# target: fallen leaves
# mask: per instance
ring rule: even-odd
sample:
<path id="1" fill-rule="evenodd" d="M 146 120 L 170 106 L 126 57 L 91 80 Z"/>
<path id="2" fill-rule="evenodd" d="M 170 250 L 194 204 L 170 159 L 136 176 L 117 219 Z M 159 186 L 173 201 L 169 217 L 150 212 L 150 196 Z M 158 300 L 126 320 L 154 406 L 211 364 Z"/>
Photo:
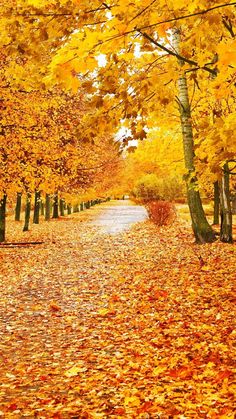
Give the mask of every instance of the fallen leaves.
<path id="1" fill-rule="evenodd" d="M 72 367 L 68 370 L 66 371 L 64 375 L 67 377 L 74 377 L 81 373 L 85 372 L 86 370 L 87 372 L 87 368 L 85 367 L 80 367 L 74 366 Z"/>
<path id="2" fill-rule="evenodd" d="M 2 257 L 0 312 L 1 317 L 0 334 L 0 351 L 2 360 L 0 374 L 0 417 L 8 418 L 17 417 L 63 418 L 72 417 L 94 419 L 114 418 L 141 419 L 160 417 L 166 419 L 172 416 L 177 419 L 190 418 L 233 419 L 235 411 L 235 349 L 236 345 L 235 320 L 235 273 L 236 269 L 235 246 L 216 243 L 199 247 L 193 244 L 190 230 L 176 225 L 166 229 L 159 229 L 148 222 L 140 224 L 123 234 L 107 235 L 87 222 L 77 223 L 77 219 L 86 219 L 87 215 L 74 215 L 68 222 L 53 223 L 55 243 L 46 242 L 40 249 L 0 249 Z M 38 237 L 47 232 L 48 225 L 43 223 L 37 230 Z M 204 261 L 203 265 L 199 266 L 198 252 Z"/>

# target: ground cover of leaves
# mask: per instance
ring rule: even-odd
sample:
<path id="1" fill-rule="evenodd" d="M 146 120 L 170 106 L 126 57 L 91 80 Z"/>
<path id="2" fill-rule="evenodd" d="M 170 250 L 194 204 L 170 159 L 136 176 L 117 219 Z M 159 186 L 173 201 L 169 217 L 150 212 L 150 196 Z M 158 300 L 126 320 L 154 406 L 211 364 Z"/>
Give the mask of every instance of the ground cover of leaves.
<path id="1" fill-rule="evenodd" d="M 1 248 L 0 343 L 1 366 L 0 371 L 0 416 L 7 418 L 143 418 L 180 418 L 234 418 L 236 410 L 235 350 L 236 346 L 235 314 L 236 245 L 226 245 L 217 242 L 212 245 L 195 246 L 189 227 L 177 222 L 169 228 L 158 228 L 149 221 L 137 224 L 126 232 L 113 235 L 107 234 L 87 221 L 103 210 L 102 205 L 80 214 L 36 226 L 27 236 L 27 240 L 44 239 L 44 244 L 27 248 Z M 9 239 L 22 240 L 19 223 L 7 222 L 10 226 Z"/>

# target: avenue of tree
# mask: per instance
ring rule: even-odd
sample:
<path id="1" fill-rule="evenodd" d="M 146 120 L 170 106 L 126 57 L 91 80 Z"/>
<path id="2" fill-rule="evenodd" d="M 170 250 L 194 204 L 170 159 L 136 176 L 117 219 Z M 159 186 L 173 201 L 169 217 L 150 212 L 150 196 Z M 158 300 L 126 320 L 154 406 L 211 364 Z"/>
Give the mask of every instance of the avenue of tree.
<path id="1" fill-rule="evenodd" d="M 186 195 L 191 216 L 193 232 L 198 243 L 214 242 L 216 235 L 204 212 L 201 194 L 215 200 L 214 224 L 219 223 L 219 212 L 221 217 L 220 239 L 224 242 L 232 242 L 232 213 L 230 200 L 232 195 L 236 162 L 235 118 L 236 58 L 236 2 L 219 1 L 196 0 L 188 3 L 182 0 L 111 0 L 107 2 L 98 1 L 58 0 L 43 1 L 35 0 L 3 1 L 0 7 L 0 16 L 2 32 L 0 47 L 1 62 L 0 107 L 0 240 L 4 241 L 6 203 L 14 201 L 17 194 L 19 208 L 22 194 L 26 197 L 26 209 L 35 193 L 35 208 L 39 202 L 48 203 L 52 194 L 56 208 L 66 202 L 68 210 L 84 201 L 107 196 L 112 193 L 130 193 L 135 186 L 135 178 L 155 174 L 158 178 L 165 198 L 174 199 L 174 194 Z M 140 143 L 136 151 L 130 140 Z M 187 192 L 183 192 L 182 179 L 184 179 Z M 119 135 L 125 132 L 121 142 Z"/>

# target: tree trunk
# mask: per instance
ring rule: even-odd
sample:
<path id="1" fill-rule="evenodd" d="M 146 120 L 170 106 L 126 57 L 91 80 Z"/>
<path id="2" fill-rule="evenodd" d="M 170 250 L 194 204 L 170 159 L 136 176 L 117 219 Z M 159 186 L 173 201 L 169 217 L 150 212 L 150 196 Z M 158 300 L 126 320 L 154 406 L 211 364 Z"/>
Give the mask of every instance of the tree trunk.
<path id="1" fill-rule="evenodd" d="M 223 167 L 223 173 L 222 178 L 220 184 L 220 214 L 221 218 L 220 239 L 221 241 L 227 243 L 231 243 L 233 242 L 232 231 L 232 211 L 230 202 L 230 198 L 229 175 L 229 170 L 228 163 L 226 163 Z"/>
<path id="2" fill-rule="evenodd" d="M 40 202 L 40 206 L 41 214 L 43 217 L 45 214 L 45 204 L 43 200 L 41 198 Z"/>
<path id="3" fill-rule="evenodd" d="M 17 193 L 16 205 L 15 210 L 15 221 L 20 221 L 21 207 L 22 195 L 21 193 Z"/>
<path id="4" fill-rule="evenodd" d="M 26 231 L 29 231 L 30 212 L 31 208 L 31 194 L 29 193 L 27 193 L 26 197 L 25 214 L 25 223 L 23 229 L 24 233 Z"/>
<path id="5" fill-rule="evenodd" d="M 236 214 L 236 197 L 234 194 L 232 197 L 232 214 Z"/>
<path id="6" fill-rule="evenodd" d="M 33 223 L 35 224 L 39 224 L 40 207 L 40 191 L 35 191 L 35 195 L 34 208 Z"/>
<path id="7" fill-rule="evenodd" d="M 77 204 L 76 203 L 73 207 L 73 211 L 74 213 L 79 212 L 79 205 Z"/>
<path id="8" fill-rule="evenodd" d="M 197 243 L 202 243 L 213 242 L 215 239 L 215 233 L 206 219 L 197 185 L 197 179 L 195 174 L 194 157 L 194 146 L 190 106 L 186 76 L 183 70 L 182 74 L 178 80 L 178 100 L 182 132 L 185 166 L 187 172 L 186 176 L 187 196 L 188 202 L 192 223 L 192 227 L 195 237 Z M 174 37 L 174 43 L 175 51 L 179 53 L 180 36 L 178 31 L 176 31 Z M 180 60 L 180 67 L 183 64 Z"/>
<path id="9" fill-rule="evenodd" d="M 53 213 L 52 218 L 59 218 L 59 214 L 58 207 L 59 207 L 58 202 L 58 194 L 56 194 L 58 193 L 54 194 L 53 201 Z"/>
<path id="10" fill-rule="evenodd" d="M 50 220 L 51 210 L 51 203 L 50 194 L 47 193 L 46 195 L 45 204 L 45 220 L 48 221 Z"/>
<path id="11" fill-rule="evenodd" d="M 69 216 L 72 212 L 72 206 L 73 205 L 69 204 L 67 206 L 67 213 Z"/>
<path id="12" fill-rule="evenodd" d="M 6 208 L 7 196 L 5 193 L 0 200 L 0 242 L 4 242 L 5 241 L 6 225 Z"/>
<path id="13" fill-rule="evenodd" d="M 220 202 L 219 186 L 219 182 L 217 181 L 215 182 L 214 183 L 214 216 L 213 223 L 214 225 L 218 225 L 219 224 L 219 220 Z"/>
<path id="14" fill-rule="evenodd" d="M 59 205 L 60 209 L 60 216 L 64 216 L 64 199 L 60 199 Z"/>
<path id="15" fill-rule="evenodd" d="M 83 211 L 84 209 L 84 203 L 82 203 L 84 202 L 80 203 L 80 211 Z"/>

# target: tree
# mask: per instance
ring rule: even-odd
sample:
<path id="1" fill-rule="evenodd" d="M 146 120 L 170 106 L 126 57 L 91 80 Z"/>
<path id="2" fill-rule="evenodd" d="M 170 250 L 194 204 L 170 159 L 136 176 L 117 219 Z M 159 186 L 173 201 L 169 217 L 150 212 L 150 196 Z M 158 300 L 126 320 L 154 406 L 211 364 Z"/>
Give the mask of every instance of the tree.
<path id="1" fill-rule="evenodd" d="M 200 84 L 209 85 L 209 97 L 216 97 L 220 88 L 221 92 L 233 91 L 235 74 L 234 33 L 235 16 L 233 4 L 221 4 L 219 0 L 215 0 L 212 6 L 207 8 L 205 0 L 195 1 L 190 4 L 180 1 L 141 2 L 129 0 L 105 3 L 94 2 L 92 9 L 86 0 L 83 4 L 76 2 L 53 1 L 41 3 L 35 0 L 20 1 L 13 13 L 11 9 L 4 3 L 3 15 L 3 45 L 11 57 L 10 70 L 20 61 L 22 71 L 22 62 L 26 59 L 27 67 L 32 75 L 39 55 L 43 57 L 36 82 L 59 84 L 75 91 L 81 86 L 88 94 L 95 109 L 91 118 L 84 116 L 81 126 L 86 125 L 86 137 L 90 142 L 98 129 L 101 135 L 108 132 L 113 134 L 121 122 L 125 120 L 133 138 L 145 139 L 146 133 L 145 127 L 162 125 L 165 117 L 165 124 L 177 125 L 177 118 L 175 114 L 175 97 L 177 93 L 177 81 L 187 78 L 195 100 L 192 116 L 197 127 L 197 112 L 199 95 L 194 96 Z M 213 241 L 214 235 L 204 217 L 200 202 L 199 191 L 195 190 L 195 174 L 188 179 L 188 192 L 196 238 L 201 241 Z M 172 44 L 170 33 L 173 29 L 182 27 L 182 38 L 179 53 Z M 105 66 L 98 67 L 99 54 L 105 54 Z M 178 64 L 179 60 L 185 64 L 180 78 Z M 30 45 L 21 44 L 24 37 L 31 39 Z M 34 46 L 40 39 L 40 48 L 35 55 Z M 197 237 L 197 231 L 204 223 L 205 237 L 201 231 Z M 191 167 L 187 166 L 187 170 L 193 172 L 195 161 Z"/>
<path id="2" fill-rule="evenodd" d="M 197 242 L 202 243 L 211 242 L 215 240 L 215 234 L 208 222 L 203 209 L 202 203 L 197 185 L 197 180 L 195 172 L 194 155 L 194 143 L 191 116 L 191 112 L 188 91 L 187 81 L 185 73 L 183 71 L 178 80 L 178 98 L 180 117 L 182 130 L 185 165 L 187 172 L 185 176 L 187 188 L 187 196 L 191 217 L 193 231 Z M 178 30 L 176 30 L 174 36 L 174 44 L 176 52 L 179 54 L 180 35 Z M 181 60 L 179 65 L 183 66 L 183 61 Z"/>
<path id="3" fill-rule="evenodd" d="M 77 70 L 84 73 L 84 57 L 97 51 L 106 54 L 107 61 L 106 72 L 102 70 L 98 73 L 102 91 L 118 98 L 119 102 L 110 107 L 116 108 L 122 105 L 125 110 L 125 117 L 131 119 L 131 131 L 134 132 L 137 120 L 137 115 L 142 116 L 144 112 L 143 101 L 139 101 L 137 108 L 132 100 L 132 111 L 129 111 L 129 101 L 128 96 L 135 97 L 138 91 L 140 96 L 142 85 L 137 90 L 134 80 L 142 75 L 138 65 L 131 66 L 127 61 L 133 60 L 135 55 L 134 45 L 139 43 L 140 53 L 148 50 L 149 57 L 153 51 L 150 44 L 154 45 L 169 55 L 174 57 L 191 68 L 182 70 L 182 77 L 178 77 L 178 71 L 171 60 L 171 68 L 166 65 L 164 70 L 170 79 L 175 71 L 174 81 L 179 78 L 178 86 L 180 90 L 182 105 L 180 104 L 181 117 L 183 126 L 185 119 L 185 127 L 183 131 L 183 140 L 184 144 L 186 168 L 188 172 L 188 200 L 193 223 L 193 228 L 197 241 L 203 242 L 215 240 L 214 233 L 204 214 L 199 193 L 196 189 L 196 179 L 194 163 L 193 140 L 192 127 L 190 127 L 190 109 L 187 93 L 186 74 L 187 70 L 195 72 L 200 69 L 208 75 L 217 76 L 217 70 L 214 65 L 218 60 L 217 51 L 212 51 L 213 40 L 219 39 L 218 28 L 219 20 L 230 33 L 233 17 L 229 7 L 222 12 L 220 3 L 207 10 L 198 11 L 198 6 L 204 6 L 204 3 L 191 5 L 191 12 L 196 11 L 196 15 L 204 15 L 206 21 L 198 23 L 199 32 L 203 34 L 205 30 L 209 28 L 209 22 L 213 21 L 210 37 L 210 41 L 204 54 L 200 55 L 198 46 L 193 49 L 193 43 L 194 37 L 192 33 L 193 24 L 189 22 L 189 15 L 184 19 L 184 14 L 188 12 L 187 5 L 171 2 L 158 4 L 158 11 L 154 2 L 141 7 L 135 2 L 121 2 L 107 7 L 111 10 L 110 19 L 103 22 L 103 28 L 99 27 L 100 33 L 92 26 L 88 29 L 83 29 L 69 39 L 67 43 L 61 50 L 52 64 L 54 74 L 58 77 L 65 61 L 73 68 L 73 61 L 75 61 Z M 166 45 L 157 39 L 158 33 L 155 27 L 172 21 L 176 24 L 177 20 L 183 20 L 184 39 L 191 39 L 186 42 L 181 50 L 169 47 L 168 33 L 165 29 L 171 29 L 172 23 L 164 28 L 163 36 L 166 40 Z M 146 97 L 153 84 L 147 78 L 147 74 L 142 79 Z M 72 49 L 74 50 L 76 43 L 80 46 L 79 50 L 81 58 L 74 53 L 73 58 L 69 59 Z M 115 83 L 118 67 L 122 93 Z M 127 84 L 127 79 L 133 79 L 133 86 Z M 157 21 L 158 14 L 162 16 L 162 22 Z M 175 12 L 175 17 L 170 17 L 170 11 Z M 158 58 L 154 61 L 152 56 L 153 63 L 149 63 L 149 69 Z M 156 23 L 152 24 L 152 19 L 156 19 Z M 164 97 L 164 103 L 170 101 Z M 225 21 L 224 15 L 229 12 Z M 139 38 L 133 36 L 139 33 Z M 123 40 L 124 36 L 126 41 L 124 46 Z M 190 52 L 190 58 L 185 54 Z M 160 71 L 164 66 L 158 66 Z M 102 99 L 97 98 L 97 104 Z M 188 119 L 188 135 L 186 130 L 187 126 Z M 82 43 L 86 36 L 86 43 Z M 114 55 L 114 46 L 116 42 L 115 53 Z M 192 78 L 196 84 L 196 78 Z M 147 123 L 147 117 L 143 123 Z M 160 53 L 158 59 L 162 58 Z M 145 18 L 145 25 L 142 24 Z M 148 33 L 144 31 L 148 28 Z M 156 98 L 156 93 L 152 95 Z M 189 141 L 185 140 L 189 137 Z"/>

